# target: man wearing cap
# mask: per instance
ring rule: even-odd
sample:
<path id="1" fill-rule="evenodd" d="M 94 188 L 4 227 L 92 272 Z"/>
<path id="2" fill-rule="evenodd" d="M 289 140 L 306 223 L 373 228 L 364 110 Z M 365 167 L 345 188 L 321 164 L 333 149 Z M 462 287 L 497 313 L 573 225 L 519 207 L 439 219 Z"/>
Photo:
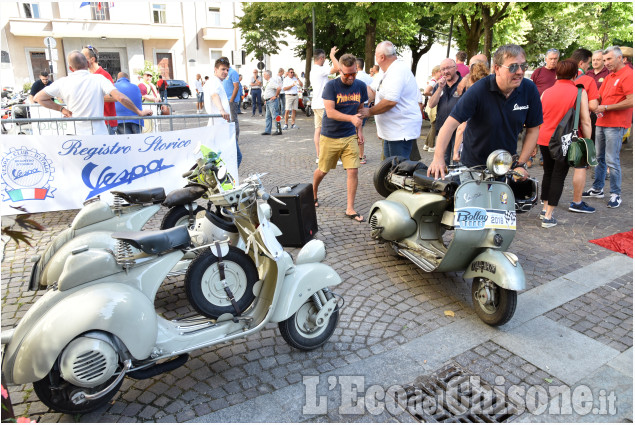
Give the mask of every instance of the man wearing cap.
<path id="1" fill-rule="evenodd" d="M 138 84 L 142 97 L 144 103 L 156 103 L 160 101 L 157 88 L 152 82 L 153 74 L 149 71 L 144 71 L 142 82 Z M 144 120 L 143 125 L 143 133 L 152 132 L 154 127 L 154 122 L 151 120 Z"/>

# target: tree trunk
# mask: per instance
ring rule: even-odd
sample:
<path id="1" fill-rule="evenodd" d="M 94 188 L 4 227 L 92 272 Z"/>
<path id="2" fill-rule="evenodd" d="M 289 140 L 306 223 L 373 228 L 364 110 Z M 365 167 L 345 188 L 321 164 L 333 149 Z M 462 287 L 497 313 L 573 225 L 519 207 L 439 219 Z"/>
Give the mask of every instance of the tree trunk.
<path id="1" fill-rule="evenodd" d="M 465 15 L 461 15 L 461 23 L 464 31 L 466 35 L 466 52 L 469 59 L 478 52 L 478 47 L 480 39 L 483 33 L 482 19 L 477 19 L 475 14 L 470 17 L 469 23 Z"/>
<path id="2" fill-rule="evenodd" d="M 491 53 L 493 41 L 493 28 L 496 23 L 505 17 L 507 8 L 510 3 L 505 3 L 500 10 L 498 10 L 493 13 L 489 5 L 481 5 L 482 16 L 484 35 L 483 48 L 483 52 L 488 58 L 488 60 L 491 64 Z"/>
<path id="3" fill-rule="evenodd" d="M 312 20 L 305 22 L 307 33 L 306 59 L 305 64 L 305 76 L 304 87 L 306 88 L 310 87 L 310 71 L 312 66 L 313 60 L 313 35 Z"/>
<path id="4" fill-rule="evenodd" d="M 365 45 L 365 72 L 369 73 L 371 68 L 375 63 L 375 56 L 374 56 L 376 45 L 376 33 L 377 19 L 371 17 L 369 23 L 366 24 Z"/>
<path id="5" fill-rule="evenodd" d="M 434 42 L 434 37 L 426 37 L 427 39 L 425 46 L 421 49 L 420 47 L 422 43 L 421 39 L 417 44 L 413 44 L 409 46 L 412 53 L 412 57 L 413 61 L 411 67 L 411 71 L 415 76 L 418 63 L 422 56 L 428 52 L 431 48 Z"/>

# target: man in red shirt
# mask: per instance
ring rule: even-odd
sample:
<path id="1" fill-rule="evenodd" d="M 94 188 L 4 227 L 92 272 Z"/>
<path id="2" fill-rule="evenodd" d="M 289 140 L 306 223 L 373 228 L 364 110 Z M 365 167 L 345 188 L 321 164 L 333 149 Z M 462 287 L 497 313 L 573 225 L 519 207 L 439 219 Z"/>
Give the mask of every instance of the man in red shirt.
<path id="1" fill-rule="evenodd" d="M 554 85 L 556 80 L 556 64 L 558 63 L 560 51 L 556 49 L 549 49 L 545 56 L 545 66 L 537 69 L 531 74 L 531 79 L 536 84 L 540 97 L 544 91 Z"/>
<path id="2" fill-rule="evenodd" d="M 592 61 L 592 70 L 587 73 L 590 77 L 594 79 L 599 90 L 604 80 L 609 73 L 609 70 L 604 66 L 603 55 L 603 50 L 597 50 L 593 52 Z"/>
<path id="3" fill-rule="evenodd" d="M 606 172 L 608 166 L 610 170 L 610 191 L 611 195 L 607 206 L 612 209 L 621 206 L 621 177 L 620 154 L 622 139 L 627 130 L 631 126 L 633 110 L 633 70 L 622 62 L 622 53 L 619 47 L 615 46 L 604 51 L 604 63 L 610 72 L 600 88 L 600 104 L 594 112 L 598 115 L 596 131 L 596 150 L 598 163 L 592 188 L 583 193 L 583 197 L 590 197 L 603 198 Z"/>
<path id="4" fill-rule="evenodd" d="M 88 70 L 93 74 L 98 74 L 102 75 L 112 83 L 114 83 L 113 77 L 98 64 L 98 53 L 97 49 L 90 45 L 89 45 L 82 49 L 82 53 L 86 58 L 88 60 L 89 66 Z M 104 117 L 112 117 L 116 116 L 116 112 L 115 103 L 104 101 Z M 118 123 L 117 120 L 106 120 L 105 123 L 110 135 L 115 135 Z"/>

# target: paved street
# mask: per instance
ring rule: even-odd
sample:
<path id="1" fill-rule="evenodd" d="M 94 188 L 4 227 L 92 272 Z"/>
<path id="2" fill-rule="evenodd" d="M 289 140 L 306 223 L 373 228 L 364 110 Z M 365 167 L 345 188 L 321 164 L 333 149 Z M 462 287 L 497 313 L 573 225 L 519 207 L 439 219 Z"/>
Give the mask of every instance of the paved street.
<path id="1" fill-rule="evenodd" d="M 517 311 L 512 321 L 497 330 L 481 323 L 471 307 L 470 282 L 463 281 L 461 273 L 425 273 L 405 259 L 391 256 L 370 237 L 370 225 L 345 218 L 346 172 L 340 167 L 330 172 L 319 187 L 318 238 L 326 242 L 328 263 L 341 275 L 343 283 L 334 289 L 347 301 L 334 335 L 325 346 L 307 354 L 286 345 L 274 323 L 258 334 L 208 349 L 195 351 L 186 365 L 170 373 L 139 381 L 126 378 L 120 391 L 109 406 L 92 413 L 76 417 L 49 411 L 36 397 L 30 385 L 9 387 L 16 414 L 47 422 L 389 422 L 445 421 L 453 416 L 452 400 L 428 412 L 421 405 L 421 387 L 432 391 L 448 382 L 449 370 L 478 389 L 495 389 L 506 404 L 521 398 L 526 408 L 497 418 L 511 422 L 633 422 L 633 260 L 587 241 L 633 229 L 632 145 L 622 149 L 623 178 L 622 207 L 613 210 L 606 207 L 607 198 L 586 201 L 598 211 L 594 214 L 575 214 L 567 211 L 572 195 L 570 175 L 555 215 L 559 225 L 550 229 L 540 228 L 540 205 L 518 217 L 518 230 L 510 251 L 518 256 L 526 275 L 528 288 L 519 295 Z M 296 183 L 310 183 L 316 166 L 313 139 L 313 120 L 298 111 L 298 130 L 285 131 L 282 136 L 262 136 L 264 117 L 252 117 L 250 112 L 240 115 L 241 176 L 257 172 L 270 173 L 262 179 L 267 188 Z M 33 215 L 47 230 L 34 235 L 34 247 L 10 243 L 3 247 L 2 274 L 2 330 L 13 327 L 44 291 L 27 292 L 31 256 L 42 252 L 51 238 L 70 224 L 77 210 Z M 371 204 L 380 199 L 372 184 L 373 173 L 380 162 L 380 146 L 373 121 L 366 126 L 368 164 L 361 166 L 355 209 L 366 218 Z M 156 307 L 168 320 L 191 313 L 183 286 L 183 277 L 167 279 L 157 297 Z M 195 113 L 194 100 L 174 101 L 175 113 Z M 158 229 L 164 209 L 147 224 L 146 229 Z M 540 180 L 543 172 L 537 163 L 529 172 Z M 433 154 L 422 151 L 423 162 L 429 163 Z M 401 391 L 388 391 L 395 384 Z M 429 130 L 424 122 L 423 137 Z"/>

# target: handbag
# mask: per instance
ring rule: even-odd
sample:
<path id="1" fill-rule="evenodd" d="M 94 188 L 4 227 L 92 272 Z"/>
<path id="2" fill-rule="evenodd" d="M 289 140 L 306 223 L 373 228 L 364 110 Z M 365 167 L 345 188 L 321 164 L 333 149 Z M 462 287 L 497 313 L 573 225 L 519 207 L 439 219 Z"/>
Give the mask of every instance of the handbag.
<path id="1" fill-rule="evenodd" d="M 577 138 L 578 133 L 579 113 L 581 101 L 581 94 L 583 87 L 579 85 L 575 109 L 569 109 L 556 128 L 550 140 L 548 145 L 551 157 L 556 161 L 562 161 L 567 159 L 567 154 L 572 141 Z"/>

